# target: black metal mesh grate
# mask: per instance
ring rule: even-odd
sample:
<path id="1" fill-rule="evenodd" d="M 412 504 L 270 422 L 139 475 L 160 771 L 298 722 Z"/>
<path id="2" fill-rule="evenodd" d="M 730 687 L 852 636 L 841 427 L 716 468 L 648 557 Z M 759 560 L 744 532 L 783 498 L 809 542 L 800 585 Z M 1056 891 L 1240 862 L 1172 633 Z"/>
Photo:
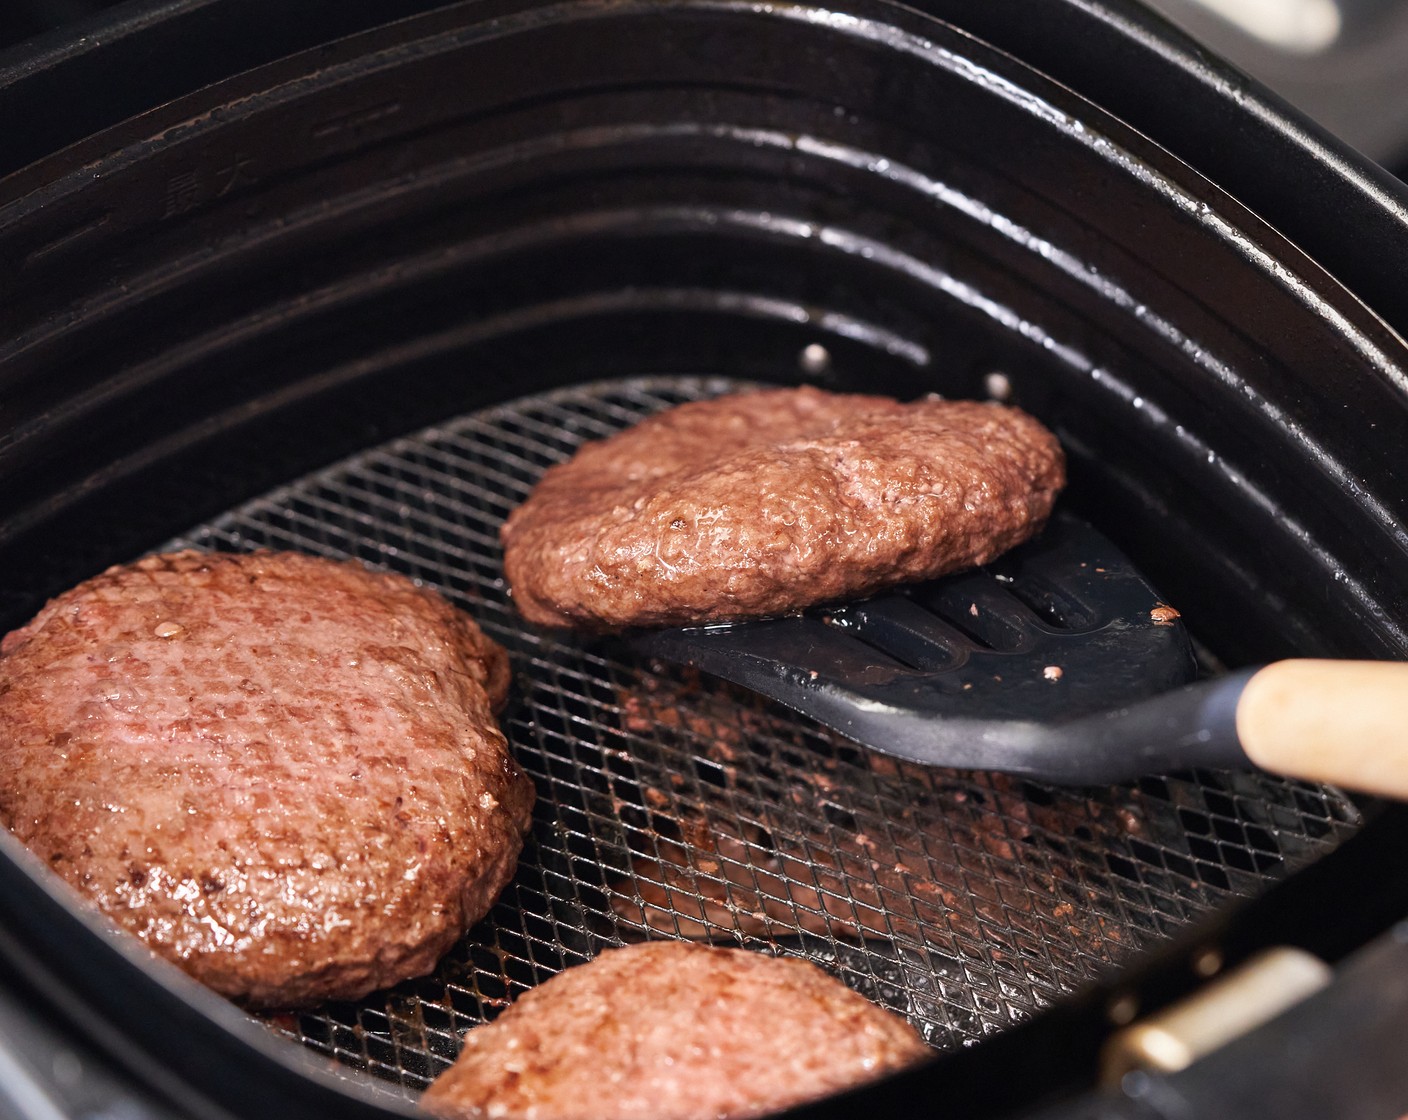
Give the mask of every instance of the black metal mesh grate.
<path id="1" fill-rule="evenodd" d="M 991 774 L 930 771 L 871 754 L 752 695 L 639 659 L 609 642 L 527 630 L 512 610 L 501 574 L 496 530 L 548 464 L 567 458 L 581 441 L 604 436 L 665 407 L 738 387 L 722 379 L 654 378 L 596 384 L 540 395 L 459 419 L 368 452 L 261 498 L 172 543 L 210 549 L 288 548 L 385 565 L 436 587 L 469 610 L 514 656 L 515 692 L 504 729 L 539 792 L 534 830 L 514 882 L 493 911 L 447 956 L 435 974 L 349 1004 L 269 1018 L 287 1036 L 415 1094 L 455 1057 L 463 1031 L 493 1016 L 522 991 L 610 946 L 648 937 L 700 938 L 809 957 L 853 987 L 907 1016 L 936 1047 L 963 1045 L 996 1032 L 1235 895 L 1248 895 L 1333 846 L 1359 823 L 1353 805 L 1336 791 L 1249 774 L 1206 773 L 1153 779 L 1097 792 L 1055 789 Z"/>

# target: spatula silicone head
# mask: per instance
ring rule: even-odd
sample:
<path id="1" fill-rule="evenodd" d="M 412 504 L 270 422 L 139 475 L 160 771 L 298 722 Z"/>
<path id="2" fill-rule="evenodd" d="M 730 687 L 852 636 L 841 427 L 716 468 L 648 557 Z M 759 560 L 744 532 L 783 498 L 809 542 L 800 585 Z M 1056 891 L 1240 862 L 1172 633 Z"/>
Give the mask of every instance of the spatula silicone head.
<path id="1" fill-rule="evenodd" d="M 690 665 L 762 693 L 878 751 L 935 766 L 1000 770 L 1068 784 L 1108 783 L 1148 773 L 1193 767 L 1261 767 L 1282 774 L 1406 798 L 1408 790 L 1408 662 L 1289 660 L 1197 682 L 1191 644 L 1181 620 L 1118 549 L 1091 525 L 1059 513 L 1038 538 L 985 567 L 861 602 L 797 617 L 725 626 L 641 632 L 632 639 L 638 648 L 654 656 Z"/>

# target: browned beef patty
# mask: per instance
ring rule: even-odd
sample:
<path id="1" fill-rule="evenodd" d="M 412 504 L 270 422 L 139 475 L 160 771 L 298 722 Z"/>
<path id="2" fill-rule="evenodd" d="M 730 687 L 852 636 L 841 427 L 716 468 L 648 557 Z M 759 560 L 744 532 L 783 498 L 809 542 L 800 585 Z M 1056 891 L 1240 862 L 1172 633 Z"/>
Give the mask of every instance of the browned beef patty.
<path id="1" fill-rule="evenodd" d="M 52 601 L 0 645 L 0 821 L 108 916 L 213 989 L 254 1006 L 293 1006 L 361 994 L 429 970 L 449 944 L 487 911 L 514 871 L 533 800 L 532 785 L 513 762 L 493 716 L 509 685 L 506 655 L 465 614 L 404 578 L 288 552 L 233 555 L 181 552 L 111 569 Z"/>
<path id="2" fill-rule="evenodd" d="M 504 526 L 505 567 L 517 606 L 526 618 L 539 624 L 604 629 L 738 619 L 795 612 L 810 605 L 852 598 L 985 562 L 1038 532 L 1064 482 L 1064 458 L 1056 438 L 1034 419 L 1017 409 L 970 401 L 921 400 L 911 403 L 804 388 L 747 393 L 680 405 L 604 441 L 587 444 L 569 462 L 552 467 Z"/>
<path id="3" fill-rule="evenodd" d="M 569 969 L 524 995 L 492 1024 L 468 1031 L 460 1059 L 434 1082 L 421 1100 L 423 1108 L 445 1118 L 533 1117 L 537 1120 L 684 1120 L 756 1116 L 847 1088 L 921 1060 L 929 1051 L 912 1027 L 804 961 L 663 941 L 609 951 L 588 964 Z"/>

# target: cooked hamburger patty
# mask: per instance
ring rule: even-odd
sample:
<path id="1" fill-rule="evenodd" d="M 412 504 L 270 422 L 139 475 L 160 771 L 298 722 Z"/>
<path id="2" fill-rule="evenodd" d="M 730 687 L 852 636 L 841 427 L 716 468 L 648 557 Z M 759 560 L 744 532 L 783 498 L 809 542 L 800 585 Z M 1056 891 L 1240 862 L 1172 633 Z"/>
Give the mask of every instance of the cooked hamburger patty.
<path id="1" fill-rule="evenodd" d="M 0 821 L 108 916 L 211 988 L 254 1006 L 294 1006 L 353 997 L 429 970 L 449 944 L 487 911 L 514 871 L 533 800 L 532 786 L 511 758 L 493 717 L 509 686 L 506 654 L 460 611 L 404 578 L 292 553 L 233 555 L 180 552 L 113 568 L 55 599 L 0 645 Z"/>
<path id="2" fill-rule="evenodd" d="M 438 1077 L 421 1100 L 424 1108 L 441 1117 L 532 1117 L 536 1120 L 676 1120 L 755 1116 L 844 1089 L 920 1060 L 929 1050 L 903 1019 L 874 1005 L 806 961 L 664 941 L 607 952 L 586 965 L 571 968 L 522 996 L 492 1024 L 468 1031 L 458 1062 Z"/>
<path id="3" fill-rule="evenodd" d="M 926 400 L 905 404 L 882 397 L 832 394 L 808 387 L 748 393 L 681 405 L 603 441 L 585 444 L 569 462 L 552 467 L 502 528 L 505 568 L 518 609 L 533 623 L 607 630 L 636 625 L 672 625 L 783 614 L 980 564 L 1037 533 L 1064 483 L 1064 456 L 1053 434 L 1020 410 L 979 402 Z"/>

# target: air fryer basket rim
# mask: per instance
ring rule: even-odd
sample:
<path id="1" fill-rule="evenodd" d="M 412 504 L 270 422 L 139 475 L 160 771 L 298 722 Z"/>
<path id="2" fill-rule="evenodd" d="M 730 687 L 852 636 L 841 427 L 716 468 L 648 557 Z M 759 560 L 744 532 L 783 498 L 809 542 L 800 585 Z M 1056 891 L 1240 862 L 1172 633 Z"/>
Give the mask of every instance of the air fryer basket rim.
<path id="1" fill-rule="evenodd" d="M 928 0 L 915 6 L 967 31 L 1049 75 L 1144 133 L 1287 233 L 1400 333 L 1408 336 L 1408 299 L 1392 254 L 1384 251 L 1408 232 L 1408 186 L 1363 157 L 1254 80 L 1223 61 L 1136 0 L 1013 0 L 1001 5 L 973 5 L 961 0 Z M 122 4 L 0 52 L 0 116 L 10 123 L 8 142 L 0 158 L 0 186 L 7 175 L 213 81 L 309 48 L 319 48 L 384 24 L 386 11 L 373 1 L 309 0 L 293 9 L 277 0 L 129 0 Z M 404 19 L 457 6 L 438 0 L 406 0 L 397 13 Z M 74 90 L 104 89 L 102 98 L 72 95 Z"/>
<path id="2" fill-rule="evenodd" d="M 1196 945 L 1179 945 L 1148 968 L 1147 979 L 1124 979 L 1145 991 L 1150 1006 L 1168 1000 L 1192 982 L 1187 962 L 1212 939 L 1228 950 L 1229 961 L 1243 955 L 1268 935 L 1283 933 L 1290 913 L 1302 929 L 1296 934 L 1332 960 L 1343 956 L 1398 916 L 1404 884 L 1377 875 L 1373 855 L 1395 841 L 1403 828 L 1400 809 L 1385 812 L 1361 837 L 1315 868 L 1320 874 L 1295 881 L 1250 907 L 1243 918 L 1225 918 L 1222 928 L 1203 931 Z M 152 1030 L 145 1042 L 154 1051 L 168 1050 L 172 1035 L 188 1032 L 187 1077 L 194 1082 L 205 1076 L 212 1097 L 227 1089 L 249 1114 L 273 1108 L 284 1115 L 318 1115 L 331 1105 L 326 1088 L 266 1058 L 221 1048 L 220 1034 L 203 1015 L 193 1013 L 180 992 L 153 993 L 153 1008 L 163 1008 L 169 1029 Z M 933 1100 L 942 1095 L 994 1112 L 1026 1102 L 985 1088 L 1000 1058 L 1027 1037 L 1045 1040 L 1039 1049 L 1047 1061 L 1085 1051 L 1094 1038 L 1108 992 L 1097 992 L 1046 1022 L 1010 1032 L 1001 1046 L 962 1053 L 875 1090 L 866 1106 L 912 1107 L 915 1098 Z M 16 899 L 28 898 L 33 904 L 19 909 L 29 917 L 7 926 L 6 934 L 25 945 L 40 967 L 45 957 L 61 971 L 54 981 L 63 986 L 79 974 L 100 988 L 109 986 L 97 980 L 106 967 L 115 975 L 136 966 L 116 958 L 111 946 L 100 948 L 101 938 L 66 925 L 61 905 L 40 898 L 41 886 L 20 870 L 23 860 L 0 865 Z M 1365 882 L 1375 883 L 1379 905 L 1329 930 L 1307 917 L 1308 900 L 1351 899 Z M 1379 198 L 1373 227 L 1383 231 L 1401 222 L 1402 215 Z M 857 1103 L 841 1097 L 808 1110 L 814 1115 L 844 1115 Z M 1372 173 L 1349 162 L 1336 172 L 1356 181 L 1350 195 L 1373 179 Z M 1098 27 L 1131 26 L 1113 17 L 1110 8 L 1094 9 Z M 375 1114 L 369 1106 L 336 1101 L 340 1113 Z M 50 944 L 50 929 L 64 929 L 67 945 Z M 1282 229 L 1303 247 L 1312 244 L 1282 222 Z M 1050 1088 L 1068 1088 L 1055 1071 L 1048 1070 Z M 1365 299 L 1388 318 L 1392 304 Z M 1340 211 L 1365 208 L 1361 190 L 1356 202 Z M 72 963 L 87 957 L 90 967 L 71 970 Z M 1392 347 L 1394 339 L 1382 337 L 1383 346 Z M 1289 130 L 1303 137 L 1298 124 Z M 198 7 L 175 5 L 173 11 Z M 1332 269 L 1342 281 L 1345 271 Z"/>

